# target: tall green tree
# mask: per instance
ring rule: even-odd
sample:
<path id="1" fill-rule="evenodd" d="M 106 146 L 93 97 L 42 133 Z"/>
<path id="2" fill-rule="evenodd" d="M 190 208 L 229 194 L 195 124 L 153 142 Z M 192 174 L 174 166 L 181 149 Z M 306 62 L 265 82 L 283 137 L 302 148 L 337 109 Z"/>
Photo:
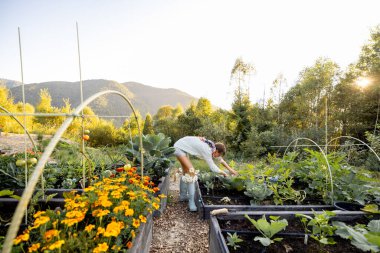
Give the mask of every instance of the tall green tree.
<path id="1" fill-rule="evenodd" d="M 144 135 L 149 134 L 154 134 L 153 124 L 153 120 L 151 115 L 148 113 L 145 118 L 143 130 L 143 133 Z"/>
<path id="2" fill-rule="evenodd" d="M 249 95 L 249 77 L 255 70 L 254 66 L 250 63 L 246 63 L 239 57 L 235 62 L 235 63 L 231 71 L 231 84 L 235 86 L 234 96 L 234 100 L 232 105 L 232 109 L 233 117 L 236 123 L 236 127 L 231 141 L 233 149 L 238 153 L 240 153 L 242 148 L 241 143 L 247 140 L 249 133 L 251 129 L 251 122 L 249 114 L 251 106 Z"/>

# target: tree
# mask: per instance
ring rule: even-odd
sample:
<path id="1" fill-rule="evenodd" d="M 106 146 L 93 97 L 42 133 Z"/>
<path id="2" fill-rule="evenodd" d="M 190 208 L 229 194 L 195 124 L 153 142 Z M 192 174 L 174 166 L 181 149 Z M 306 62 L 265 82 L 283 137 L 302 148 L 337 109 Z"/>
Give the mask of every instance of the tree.
<path id="1" fill-rule="evenodd" d="M 154 134 L 153 124 L 153 120 L 150 114 L 148 113 L 146 116 L 144 123 L 143 132 L 144 135 L 149 134 Z"/>
<path id="2" fill-rule="evenodd" d="M 210 101 L 206 98 L 201 97 L 198 101 L 196 107 L 195 111 L 197 116 L 201 118 L 205 118 L 210 116 L 212 112 L 212 105 Z"/>
<path id="3" fill-rule="evenodd" d="M 251 124 L 249 117 L 249 113 L 251 105 L 249 98 L 249 90 L 247 81 L 247 77 L 255 70 L 252 64 L 246 63 L 239 57 L 235 62 L 231 72 L 231 83 L 235 83 L 236 87 L 234 93 L 234 100 L 232 106 L 232 110 L 236 124 L 235 132 L 233 136 L 233 147 L 235 151 L 240 153 L 241 149 L 241 143 L 247 140 L 248 135 L 251 129 Z"/>

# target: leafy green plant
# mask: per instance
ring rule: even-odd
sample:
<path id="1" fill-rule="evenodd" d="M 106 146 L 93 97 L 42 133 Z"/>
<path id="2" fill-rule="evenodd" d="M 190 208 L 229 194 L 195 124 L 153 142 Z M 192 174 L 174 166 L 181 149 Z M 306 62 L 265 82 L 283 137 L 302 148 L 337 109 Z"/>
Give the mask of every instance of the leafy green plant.
<path id="1" fill-rule="evenodd" d="M 303 190 L 295 190 L 292 185 L 293 185 L 294 180 L 292 178 L 288 177 L 289 178 L 285 178 L 280 181 L 276 182 L 268 183 L 268 187 L 272 190 L 274 196 L 273 197 L 274 201 L 276 205 L 283 205 L 285 201 L 292 201 L 299 205 L 301 204 L 306 197 L 306 192 Z"/>
<path id="2" fill-rule="evenodd" d="M 309 232 L 313 233 L 310 236 L 314 239 L 318 241 L 323 244 L 334 244 L 336 243 L 332 237 L 330 237 L 334 234 L 335 228 L 336 227 L 329 225 L 330 218 L 336 215 L 334 212 L 328 211 L 323 211 L 323 213 L 318 214 L 314 211 L 314 217 L 312 217 L 308 215 L 302 214 L 296 214 L 296 217 L 299 217 L 305 228 L 305 232 Z M 311 230 L 308 229 L 310 226 Z"/>
<path id="3" fill-rule="evenodd" d="M 157 134 L 150 134 L 142 136 L 143 147 L 144 168 L 146 173 L 151 176 L 154 181 L 158 181 L 162 177 L 167 175 L 166 169 L 170 166 L 172 162 L 169 158 L 175 151 L 174 147 L 169 147 L 171 140 L 170 138 L 161 133 Z M 141 153 L 139 137 L 135 136 L 130 143 L 131 147 L 127 148 L 126 153 L 127 159 L 132 162 L 136 166 L 141 166 Z"/>
<path id="4" fill-rule="evenodd" d="M 273 238 L 276 234 L 287 227 L 288 223 L 286 219 L 279 220 L 279 216 L 270 216 L 270 222 L 268 222 L 264 214 L 261 219 L 256 220 L 252 219 L 246 214 L 245 216 L 255 227 L 263 236 L 257 236 L 253 239 L 256 241 L 259 241 L 262 245 L 266 247 L 275 242 L 276 241 L 280 241 L 283 239 L 281 238 Z"/>
<path id="5" fill-rule="evenodd" d="M 223 187 L 229 190 L 234 190 L 241 191 L 245 189 L 245 179 L 239 176 L 235 176 L 233 177 L 219 177 L 219 178 L 223 185 Z"/>
<path id="6" fill-rule="evenodd" d="M 349 226 L 342 222 L 337 221 L 333 221 L 332 224 L 338 229 L 334 233 L 345 239 L 349 239 L 354 246 L 364 251 L 379 252 L 380 250 L 380 220 L 371 220 L 367 226 L 358 225 L 354 227 Z"/>
<path id="7" fill-rule="evenodd" d="M 369 205 L 365 205 L 364 208 L 360 209 L 366 212 L 377 214 L 380 214 L 380 212 L 379 207 L 375 204 L 367 204 Z"/>
<path id="8" fill-rule="evenodd" d="M 247 182 L 246 185 L 246 191 L 243 193 L 246 195 L 252 198 L 252 199 L 250 202 L 251 205 L 255 205 L 258 204 L 265 199 L 273 194 L 273 191 L 269 189 L 265 183 L 263 182 Z"/>
<path id="9" fill-rule="evenodd" d="M 233 234 L 232 234 L 228 232 L 227 233 L 227 245 L 232 247 L 235 251 L 236 250 L 241 247 L 238 244 L 243 241 L 237 234 L 236 232 Z"/>

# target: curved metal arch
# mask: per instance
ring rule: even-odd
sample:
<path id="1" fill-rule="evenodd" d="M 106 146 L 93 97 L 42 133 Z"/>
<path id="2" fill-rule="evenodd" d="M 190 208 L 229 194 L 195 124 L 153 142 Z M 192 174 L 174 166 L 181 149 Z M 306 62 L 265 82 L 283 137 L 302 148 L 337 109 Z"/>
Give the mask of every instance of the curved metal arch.
<path id="1" fill-rule="evenodd" d="M 18 124 L 24 129 L 35 149 L 37 149 L 37 147 L 33 139 L 28 131 L 24 125 L 10 112 L 6 109 L 4 107 L 0 106 L 0 109 L 4 111 L 5 112 L 16 121 L 17 121 Z"/>
<path id="2" fill-rule="evenodd" d="M 138 123 L 138 119 L 134 107 L 126 96 L 120 92 L 112 90 L 98 92 L 87 99 L 75 109 L 74 113 L 67 118 L 62 124 L 53 137 L 49 143 L 37 164 L 35 169 L 31 177 L 28 185 L 25 189 L 18 204 L 13 216 L 11 224 L 7 232 L 3 247 L 2 253 L 10 253 L 13 245 L 13 241 L 16 236 L 23 217 L 28 204 L 31 198 L 39 177 L 42 173 L 47 160 L 50 156 L 58 142 L 61 137 L 66 130 L 69 126 L 75 117 L 81 117 L 80 112 L 89 104 L 94 100 L 99 97 L 108 94 L 115 94 L 121 96 L 128 103 L 132 110 L 134 114 L 136 120 Z M 139 124 L 137 124 L 139 133 L 140 141 L 141 150 L 143 146 L 142 143 L 142 139 L 141 130 Z M 143 152 L 139 152 L 141 153 L 141 177 L 143 177 Z"/>
<path id="3" fill-rule="evenodd" d="M 334 191 L 332 175 L 331 168 L 326 155 L 322 148 L 314 141 L 308 138 L 297 138 L 291 142 L 287 147 L 284 153 L 284 155 L 285 155 L 288 149 L 292 144 L 294 142 L 300 140 L 307 140 L 311 142 L 317 146 L 320 151 L 323 155 L 325 159 L 326 163 L 327 164 L 330 178 L 331 196 L 331 204 L 333 204 L 334 200 Z"/>
<path id="4" fill-rule="evenodd" d="M 357 141 L 358 141 L 363 144 L 371 150 L 369 151 L 372 151 L 377 158 L 380 163 L 380 158 L 377 153 L 373 150 L 371 146 L 368 145 L 368 144 L 361 140 L 351 136 L 342 136 L 334 138 L 327 143 L 327 147 L 328 145 L 329 144 L 335 140 L 343 138 L 353 139 Z"/>

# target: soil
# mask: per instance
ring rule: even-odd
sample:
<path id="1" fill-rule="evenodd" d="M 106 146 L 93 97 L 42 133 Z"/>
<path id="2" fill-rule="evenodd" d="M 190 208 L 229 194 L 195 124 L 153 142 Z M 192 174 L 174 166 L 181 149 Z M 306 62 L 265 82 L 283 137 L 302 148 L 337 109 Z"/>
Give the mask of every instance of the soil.
<path id="1" fill-rule="evenodd" d="M 245 195 L 244 191 L 228 190 L 217 186 L 212 190 L 208 190 L 201 181 L 199 185 L 203 200 L 206 205 L 250 205 L 251 198 Z M 305 205 L 321 205 L 325 204 L 322 199 L 307 198 L 300 204 Z M 273 196 L 271 196 L 270 199 L 267 199 L 260 202 L 259 205 L 275 205 L 273 200 Z M 292 201 L 285 201 L 283 205 L 296 205 L 296 203 Z M 221 201 L 224 197 L 228 197 L 231 201 L 229 203 Z"/>
<path id="2" fill-rule="evenodd" d="M 200 220 L 197 212 L 189 212 L 187 209 L 187 202 L 179 202 L 179 182 L 172 177 L 171 179 L 167 206 L 164 212 L 160 217 L 154 218 L 153 233 L 153 237 L 150 249 L 150 253 L 180 253 L 184 252 L 193 253 L 208 253 L 208 222 L 205 220 Z"/>
<path id="3" fill-rule="evenodd" d="M 324 252 L 331 253 L 340 252 L 344 253 L 349 252 L 363 252 L 351 244 L 350 241 L 343 239 L 338 236 L 333 236 L 333 237 L 337 244 L 331 245 L 324 245 L 309 237 L 307 244 L 304 244 L 304 228 L 301 222 L 300 223 L 297 219 L 289 221 L 288 219 L 289 224 L 284 231 L 279 232 L 274 238 L 283 238 L 282 242 L 276 242 L 265 248 L 257 241 L 254 241 L 254 237 L 258 236 L 262 236 L 259 231 L 255 229 L 253 225 L 247 220 L 226 220 L 220 219 L 219 224 L 226 241 L 227 241 L 227 232 L 233 234 L 235 231 L 243 241 L 239 245 L 240 247 L 235 250 L 230 247 L 230 253 L 245 252 L 261 252 L 270 253 L 274 252 L 295 253 L 317 253 Z M 369 221 L 363 217 L 357 220 L 346 221 L 346 224 L 354 225 L 358 222 L 366 225 Z"/>

